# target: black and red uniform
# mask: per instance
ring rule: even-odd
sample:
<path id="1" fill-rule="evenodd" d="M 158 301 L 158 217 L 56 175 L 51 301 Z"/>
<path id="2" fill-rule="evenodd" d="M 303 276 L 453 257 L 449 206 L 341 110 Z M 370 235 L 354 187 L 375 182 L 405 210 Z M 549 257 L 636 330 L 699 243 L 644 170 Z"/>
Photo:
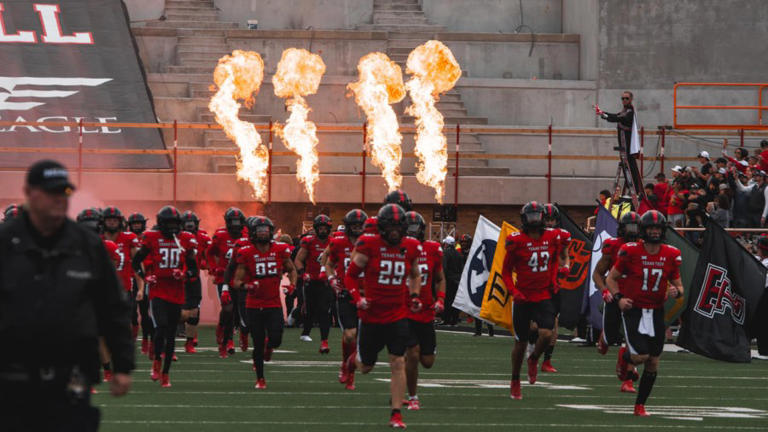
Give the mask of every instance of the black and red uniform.
<path id="1" fill-rule="evenodd" d="M 434 284 L 434 275 L 438 272 L 442 271 L 443 253 L 441 245 L 433 241 L 425 241 L 421 243 L 422 250 L 418 261 L 421 274 L 421 286 L 419 298 L 422 304 L 422 309 L 418 312 L 408 311 L 408 316 L 410 332 L 408 347 L 419 345 L 421 355 L 433 355 L 436 351 L 436 336 L 434 327 L 435 313 L 434 307 L 436 299 L 433 288 Z"/>
<path id="2" fill-rule="evenodd" d="M 182 309 L 189 310 L 199 308 L 202 300 L 202 280 L 198 277 L 192 280 L 187 280 L 185 288 L 185 303 Z M 207 268 L 207 251 L 211 244 L 211 239 L 205 230 L 198 229 L 197 232 L 191 233 L 194 236 L 197 243 L 197 268 L 201 271 Z M 199 321 L 199 317 L 189 319 L 188 324 L 197 325 Z"/>
<path id="3" fill-rule="evenodd" d="M 556 311 L 551 299 L 556 276 L 559 253 L 562 248 L 562 241 L 559 231 L 548 229 L 543 229 L 539 238 L 535 240 L 523 232 L 516 232 L 509 235 L 506 240 L 506 257 L 503 265 L 502 276 L 506 286 L 510 289 L 514 299 L 513 308 L 513 324 L 516 340 L 527 340 L 531 321 L 536 322 L 539 328 L 553 330 Z M 513 282 L 512 275 L 513 271 L 517 273 L 517 281 Z"/>
<path id="4" fill-rule="evenodd" d="M 335 263 L 335 271 L 336 277 L 341 288 L 341 292 L 337 293 L 337 318 L 340 326 L 343 330 L 357 327 L 358 322 L 357 313 L 357 309 L 347 289 L 344 285 L 343 281 L 350 262 L 351 253 L 354 248 L 354 245 L 345 234 L 345 236 L 332 238 L 329 245 L 329 259 Z M 362 279 L 360 279 L 357 288 L 362 290 Z"/>
<path id="5" fill-rule="evenodd" d="M 224 280 L 224 275 L 232 254 L 233 248 L 235 244 L 241 237 L 246 236 L 246 231 L 243 227 L 240 235 L 234 238 L 226 228 L 219 228 L 214 234 L 207 252 L 207 261 L 209 272 L 214 278 L 214 283 L 216 284 L 219 297 L 221 297 L 223 288 L 226 283 L 227 287 L 231 281 Z M 217 332 L 220 337 L 220 344 L 226 347 L 232 338 L 235 322 L 234 307 L 228 307 L 228 305 L 222 305 Z M 237 294 L 233 291 L 229 292 L 235 302 Z"/>
<path id="6" fill-rule="evenodd" d="M 621 312 L 616 301 L 604 303 L 603 314 L 603 329 L 604 341 L 609 345 L 614 345 L 621 342 L 621 338 L 619 329 L 621 320 Z M 627 241 L 620 237 L 615 238 L 608 238 L 603 241 L 602 251 L 602 255 L 610 258 L 609 269 L 613 267 L 617 261 L 617 256 L 620 249 Z M 603 295 L 605 298 L 606 294 L 604 291 Z"/>
<path id="7" fill-rule="evenodd" d="M 306 250 L 307 254 L 304 264 L 305 281 L 304 286 L 304 303 L 306 311 L 302 335 L 310 336 L 314 321 L 318 322 L 322 341 L 327 340 L 330 331 L 331 321 L 331 304 L 334 298 L 334 294 L 328 285 L 326 276 L 320 262 L 322 254 L 330 243 L 330 237 L 322 239 L 314 235 L 308 235 L 301 239 L 300 247 Z"/>
<path id="8" fill-rule="evenodd" d="M 409 291 L 407 282 L 414 260 L 421 255 L 422 247 L 419 241 L 410 237 L 403 237 L 399 244 L 392 245 L 382 239 L 380 235 L 364 235 L 359 238 L 356 245 L 356 251 L 368 257 L 364 275 L 364 295 L 370 305 L 367 310 L 357 310 L 360 321 L 358 337 L 358 356 L 363 364 L 373 366 L 376 362 L 379 352 L 386 346 L 390 355 L 404 356 L 409 333 L 407 317 L 409 313 Z M 351 277 L 348 271 L 347 278 Z"/>

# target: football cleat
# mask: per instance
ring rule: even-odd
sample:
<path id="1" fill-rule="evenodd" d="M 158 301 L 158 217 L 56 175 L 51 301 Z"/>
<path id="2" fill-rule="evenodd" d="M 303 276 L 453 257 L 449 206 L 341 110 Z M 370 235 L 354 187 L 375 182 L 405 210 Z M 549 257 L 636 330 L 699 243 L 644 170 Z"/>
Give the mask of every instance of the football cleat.
<path id="1" fill-rule="evenodd" d="M 234 343 L 233 340 L 230 339 L 227 344 L 227 353 L 230 355 L 234 355 L 235 353 Z"/>
<path id="2" fill-rule="evenodd" d="M 166 388 L 168 388 L 172 386 L 170 382 L 169 374 L 168 373 L 164 373 L 163 375 L 162 373 L 161 387 Z"/>
<path id="3" fill-rule="evenodd" d="M 598 340 L 597 350 L 601 355 L 605 355 L 608 351 L 609 350 L 609 346 L 605 341 L 604 331 L 601 331 L 600 336 Z"/>
<path id="4" fill-rule="evenodd" d="M 410 410 L 420 410 L 420 402 L 417 396 L 412 398 L 409 398 L 407 402 L 407 409 Z"/>
<path id="5" fill-rule="evenodd" d="M 553 373 L 558 373 L 557 369 L 552 366 L 551 361 L 552 360 L 546 360 L 542 363 L 541 370 L 542 372 Z"/>
<path id="6" fill-rule="evenodd" d="M 196 353 L 195 345 L 193 340 L 187 340 L 185 344 L 185 352 L 188 353 Z"/>
<path id="7" fill-rule="evenodd" d="M 300 341 L 305 342 L 312 342 L 312 340 L 310 336 L 308 335 L 301 335 L 300 337 Z"/>
<path id="8" fill-rule="evenodd" d="M 327 340 L 322 340 L 321 343 L 319 350 L 319 353 L 322 354 L 328 354 L 330 353 L 330 349 Z"/>
<path id="9" fill-rule="evenodd" d="M 510 397 L 513 399 L 517 400 L 521 400 L 522 398 L 521 388 L 521 384 L 519 380 L 512 380 L 510 386 Z"/>
<path id="10" fill-rule="evenodd" d="M 621 347 L 618 352 L 618 356 L 616 366 L 616 373 L 619 380 L 623 381 L 627 380 L 628 376 L 627 363 L 624 358 L 624 354 L 628 349 L 625 347 Z"/>
<path id="11" fill-rule="evenodd" d="M 534 358 L 529 357 L 527 361 L 528 370 L 528 374 L 529 384 L 535 384 L 537 379 L 538 361 L 533 359 Z"/>
<path id="12" fill-rule="evenodd" d="M 403 421 L 401 413 L 397 412 L 396 412 L 392 414 L 389 422 L 389 426 L 393 428 L 401 428 L 405 429 L 406 425 Z"/>
<path id="13" fill-rule="evenodd" d="M 640 404 L 636 404 L 634 407 L 634 414 L 635 416 L 646 417 L 651 416 L 645 410 L 645 409 L 644 405 Z"/>
<path id="14" fill-rule="evenodd" d="M 267 388 L 266 382 L 265 378 L 259 378 L 256 383 L 255 385 L 255 389 L 262 390 Z"/>
<path id="15" fill-rule="evenodd" d="M 178 362 L 178 358 L 176 354 L 174 353 L 172 356 L 172 361 L 176 362 L 177 360 Z"/>
<path id="16" fill-rule="evenodd" d="M 149 353 L 150 346 L 150 342 L 148 338 L 144 338 L 142 339 L 141 350 L 141 354 L 143 354 L 145 355 Z"/>
<path id="17" fill-rule="evenodd" d="M 103 382 L 110 382 L 112 378 L 112 374 L 111 370 L 104 370 L 103 378 Z"/>
<path id="18" fill-rule="evenodd" d="M 355 375 L 354 371 L 350 371 L 347 375 L 347 379 L 345 383 L 345 389 L 347 390 L 354 391 L 355 389 Z"/>
<path id="19" fill-rule="evenodd" d="M 156 381 L 160 379 L 161 365 L 161 361 L 159 360 L 154 360 L 152 365 L 151 374 L 151 380 Z"/>
<path id="20" fill-rule="evenodd" d="M 241 331 L 239 337 L 240 344 L 240 348 L 242 352 L 247 352 L 249 346 L 248 341 L 248 334 L 244 332 Z"/>
<path id="21" fill-rule="evenodd" d="M 636 393 L 636 390 L 633 385 L 633 380 L 629 379 L 624 381 L 623 382 L 620 388 L 620 391 L 626 393 Z"/>

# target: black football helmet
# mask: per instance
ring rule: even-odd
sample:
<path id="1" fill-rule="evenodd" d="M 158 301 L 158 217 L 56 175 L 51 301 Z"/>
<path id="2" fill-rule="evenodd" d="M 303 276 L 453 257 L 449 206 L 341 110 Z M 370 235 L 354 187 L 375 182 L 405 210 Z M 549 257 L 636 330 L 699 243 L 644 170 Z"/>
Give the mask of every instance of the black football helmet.
<path id="1" fill-rule="evenodd" d="M 16 204 L 12 204 L 5 208 L 3 215 L 4 215 L 3 222 L 8 221 L 13 219 L 17 217 L 21 214 L 21 207 Z"/>
<path id="2" fill-rule="evenodd" d="M 653 244 L 657 244 L 663 241 L 667 227 L 667 221 L 663 214 L 655 210 L 649 210 L 642 215 L 640 219 L 640 238 L 649 243 Z M 652 227 L 658 227 L 662 229 L 658 235 L 651 235 L 647 230 Z"/>
<path id="3" fill-rule="evenodd" d="M 426 224 L 424 219 L 418 212 L 410 211 L 405 213 L 407 227 L 406 234 L 411 237 L 415 238 L 423 242 L 425 238 Z"/>
<path id="4" fill-rule="evenodd" d="M 619 221 L 617 232 L 618 237 L 625 239 L 627 241 L 636 241 L 640 233 L 640 217 L 636 212 L 630 211 L 622 215 Z"/>
<path id="5" fill-rule="evenodd" d="M 332 221 L 330 217 L 324 214 L 320 214 L 314 218 L 313 227 L 315 234 L 319 239 L 324 240 L 330 235 L 332 228 Z M 319 228 L 324 226 L 328 228 L 322 232 Z"/>
<path id="6" fill-rule="evenodd" d="M 248 218 L 248 231 L 251 242 L 256 243 L 265 244 L 271 242 L 274 236 L 275 228 L 274 224 L 268 217 L 262 216 L 257 216 Z"/>
<path id="7" fill-rule="evenodd" d="M 390 192 L 386 195 L 384 200 L 384 204 L 395 204 L 399 205 L 407 212 L 412 210 L 412 203 L 407 193 L 399 189 L 394 191 Z"/>
<path id="8" fill-rule="evenodd" d="M 377 217 L 377 224 L 379 232 L 382 238 L 391 245 L 395 245 L 400 243 L 402 239 L 406 234 L 407 228 L 406 212 L 402 207 L 397 204 L 385 204 L 379 211 Z"/>
<path id="9" fill-rule="evenodd" d="M 561 223 L 561 216 L 558 208 L 554 204 L 548 203 L 543 206 L 544 216 L 544 225 L 549 228 L 555 228 L 560 227 Z"/>
<path id="10" fill-rule="evenodd" d="M 347 236 L 354 239 L 363 234 L 365 222 L 368 218 L 367 214 L 362 209 L 353 209 L 346 214 L 343 219 L 344 231 Z"/>
<path id="11" fill-rule="evenodd" d="M 125 220 L 121 212 L 117 207 L 113 206 L 109 206 L 102 209 L 102 220 L 104 231 L 111 233 L 115 233 L 124 229 L 124 224 Z M 115 226 L 110 226 L 106 223 L 108 219 L 117 219 L 119 223 Z"/>
<path id="12" fill-rule="evenodd" d="M 525 204 L 521 210 L 521 218 L 523 227 L 523 231 L 540 230 L 544 228 L 544 211 L 543 206 L 536 201 L 531 201 Z"/>
<path id="13" fill-rule="evenodd" d="M 81 211 L 76 218 L 76 222 L 92 230 L 98 234 L 100 234 L 102 229 L 102 214 L 99 208 L 88 208 Z"/>
<path id="14" fill-rule="evenodd" d="M 181 214 L 179 212 L 174 206 L 163 206 L 157 214 L 156 218 L 158 229 L 162 235 L 169 238 L 179 234 L 182 228 Z"/>
<path id="15" fill-rule="evenodd" d="M 245 217 L 242 211 L 238 208 L 234 207 L 229 207 L 226 211 L 224 215 L 226 229 L 229 234 L 231 238 L 236 239 L 242 237 L 242 231 L 245 226 Z"/>
<path id="16" fill-rule="evenodd" d="M 181 217 L 183 226 L 183 230 L 193 233 L 197 233 L 199 226 L 200 220 L 196 214 L 192 210 L 188 210 L 183 213 Z"/>
<path id="17" fill-rule="evenodd" d="M 136 212 L 129 215 L 127 220 L 128 228 L 130 231 L 137 235 L 140 235 L 146 230 L 147 220 L 141 213 Z M 137 227 L 135 226 L 141 224 Z"/>

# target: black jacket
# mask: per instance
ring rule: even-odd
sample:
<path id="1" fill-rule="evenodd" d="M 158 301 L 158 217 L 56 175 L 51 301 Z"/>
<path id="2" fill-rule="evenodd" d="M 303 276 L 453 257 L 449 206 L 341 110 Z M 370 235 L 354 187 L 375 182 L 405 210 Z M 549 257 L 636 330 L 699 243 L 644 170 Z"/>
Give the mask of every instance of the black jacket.
<path id="1" fill-rule="evenodd" d="M 460 281 L 464 265 L 465 258 L 457 251 L 453 245 L 448 245 L 444 247 L 444 264 L 443 262 L 444 272 L 447 283 L 458 285 Z"/>
<path id="2" fill-rule="evenodd" d="M 134 367 L 134 346 L 130 328 L 130 309 L 126 293 L 121 287 L 114 267 L 99 236 L 67 219 L 60 231 L 50 239 L 42 240 L 30 224 L 27 214 L 0 225 L 0 339 L 6 349 L 0 350 L 0 371 L 17 368 L 20 363 L 29 370 L 40 368 L 78 366 L 92 381 L 99 376 L 98 337 L 103 336 L 111 353 L 114 372 L 129 373 Z"/>

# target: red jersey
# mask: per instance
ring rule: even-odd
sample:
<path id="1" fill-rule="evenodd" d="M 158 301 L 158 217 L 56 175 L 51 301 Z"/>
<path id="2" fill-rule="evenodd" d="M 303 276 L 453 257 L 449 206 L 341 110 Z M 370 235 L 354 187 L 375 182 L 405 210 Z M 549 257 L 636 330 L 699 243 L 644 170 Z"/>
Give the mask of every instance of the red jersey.
<path id="1" fill-rule="evenodd" d="M 208 268 L 207 261 L 207 251 L 210 246 L 212 241 L 205 230 L 199 229 L 194 235 L 198 244 L 197 253 L 197 262 L 199 270 L 204 270 Z"/>
<path id="2" fill-rule="evenodd" d="M 620 249 L 627 241 L 620 237 L 618 238 L 608 238 L 603 241 L 602 252 L 602 256 L 610 256 L 610 261 L 609 268 L 613 266 L 617 261 L 617 255 Z"/>
<path id="3" fill-rule="evenodd" d="M 394 246 L 381 239 L 380 235 L 366 235 L 359 238 L 355 247 L 357 252 L 367 256 L 369 261 L 366 266 L 364 279 L 365 297 L 370 303 L 368 310 L 358 310 L 358 315 L 362 322 L 382 324 L 391 323 L 406 318 L 409 310 L 408 303 L 409 299 L 407 281 L 414 260 L 421 255 L 422 247 L 418 240 L 410 237 L 404 237 L 400 244 Z"/>
<path id="4" fill-rule="evenodd" d="M 350 241 L 346 235 L 343 237 L 336 237 L 332 238 L 329 244 L 329 254 L 328 258 L 335 263 L 335 273 L 338 280 L 342 287 L 344 283 L 344 275 L 345 275 L 350 262 L 351 253 L 355 246 Z"/>
<path id="5" fill-rule="evenodd" d="M 421 244 L 422 250 L 418 260 L 419 266 L 421 273 L 421 280 L 420 297 L 423 307 L 420 312 L 414 313 L 408 310 L 408 318 L 415 321 L 425 323 L 432 323 L 435 317 L 435 312 L 433 308 L 435 301 L 433 293 L 434 275 L 442 269 L 443 250 L 440 244 L 433 241 L 425 241 Z"/>
<path id="6" fill-rule="evenodd" d="M 284 243 L 272 241 L 267 252 L 260 252 L 256 246 L 252 244 L 240 248 L 236 255 L 236 263 L 244 265 L 246 272 L 246 282 L 258 283 L 257 287 L 247 292 L 246 301 L 246 308 L 256 309 L 263 308 L 278 308 L 282 307 L 280 296 L 280 286 L 283 275 L 283 263 L 285 259 L 290 259 L 291 255 L 289 246 Z"/>
<path id="7" fill-rule="evenodd" d="M 224 272 L 228 264 L 232 253 L 232 249 L 236 242 L 241 236 L 233 239 L 225 228 L 219 228 L 214 234 L 207 252 L 207 258 L 209 271 L 214 275 L 214 283 L 219 284 L 225 283 L 223 279 Z"/>
<path id="8" fill-rule="evenodd" d="M 375 216 L 374 216 L 367 218 L 364 224 L 364 233 L 367 234 L 378 234 L 377 217 Z"/>
<path id="9" fill-rule="evenodd" d="M 110 259 L 114 262 L 116 267 L 120 262 L 121 257 L 118 252 L 118 248 L 117 244 L 109 240 L 102 239 L 106 250 Z"/>
<path id="10" fill-rule="evenodd" d="M 119 232 L 114 241 L 117 247 L 117 253 L 119 257 L 116 267 L 117 272 L 123 284 L 124 289 L 130 292 L 132 288 L 133 269 L 131 263 L 132 256 L 131 251 L 135 248 L 140 248 L 140 242 L 136 234 L 129 232 Z"/>
<path id="11" fill-rule="evenodd" d="M 185 267 L 185 258 L 189 250 L 197 251 L 197 243 L 195 238 L 191 233 L 182 232 L 174 238 L 167 238 L 158 231 L 146 231 L 142 240 L 142 246 L 149 250 L 149 254 L 152 258 L 151 274 L 157 276 L 157 284 L 150 289 L 150 299 L 159 298 L 175 304 L 184 304 L 184 280 L 173 278 L 174 269 L 183 271 Z"/>
<path id="12" fill-rule="evenodd" d="M 525 298 L 522 302 L 537 302 L 550 299 L 553 285 L 556 275 L 558 259 L 560 251 L 563 247 L 563 241 L 560 230 L 545 229 L 537 240 L 522 232 L 511 233 L 506 240 L 506 255 L 502 272 L 503 279 L 513 293 L 517 292 L 522 294 Z M 511 275 L 513 271 L 517 273 L 517 282 L 513 284 Z"/>
<path id="13" fill-rule="evenodd" d="M 659 252 L 654 255 L 649 254 L 641 242 L 629 242 L 622 246 L 619 251 L 614 266 L 623 276 L 619 281 L 620 292 L 627 298 L 632 299 L 634 308 L 658 309 L 663 307 L 665 300 L 668 282 L 680 278 L 679 268 L 681 264 L 681 254 L 679 249 L 670 245 L 662 244 Z"/>
<path id="14" fill-rule="evenodd" d="M 329 244 L 330 238 L 322 240 L 313 235 L 308 235 L 301 239 L 300 246 L 308 251 L 304 264 L 305 273 L 309 274 L 310 280 L 320 280 L 324 279 L 324 272 L 320 263 L 321 255 L 325 250 Z"/>
<path id="15" fill-rule="evenodd" d="M 341 238 L 346 237 L 346 233 L 343 231 L 336 231 L 332 234 L 332 238 Z"/>

